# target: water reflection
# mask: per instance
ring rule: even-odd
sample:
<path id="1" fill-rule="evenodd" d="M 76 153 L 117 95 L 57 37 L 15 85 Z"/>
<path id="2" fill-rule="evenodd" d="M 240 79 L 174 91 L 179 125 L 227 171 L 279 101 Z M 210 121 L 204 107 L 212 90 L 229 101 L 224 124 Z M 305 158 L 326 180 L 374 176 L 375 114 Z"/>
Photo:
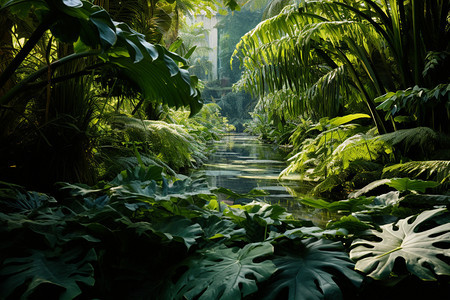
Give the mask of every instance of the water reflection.
<path id="1" fill-rule="evenodd" d="M 271 145 L 265 144 L 255 138 L 257 137 L 242 134 L 226 135 L 221 141 L 215 143 L 215 147 L 216 151 L 210 158 L 208 162 L 199 172 L 206 175 L 207 180 L 210 187 L 224 187 L 241 194 L 246 193 L 255 188 L 267 191 L 271 195 L 259 197 L 265 201 L 278 204 L 286 208 L 297 217 L 312 220 L 318 225 L 324 225 L 328 220 L 328 216 L 321 213 L 316 210 L 305 207 L 299 203 L 293 195 L 306 194 L 312 187 L 309 185 L 300 182 L 298 176 L 292 176 L 284 178 L 280 182 L 279 174 L 286 166 L 284 159 L 286 154 Z"/>

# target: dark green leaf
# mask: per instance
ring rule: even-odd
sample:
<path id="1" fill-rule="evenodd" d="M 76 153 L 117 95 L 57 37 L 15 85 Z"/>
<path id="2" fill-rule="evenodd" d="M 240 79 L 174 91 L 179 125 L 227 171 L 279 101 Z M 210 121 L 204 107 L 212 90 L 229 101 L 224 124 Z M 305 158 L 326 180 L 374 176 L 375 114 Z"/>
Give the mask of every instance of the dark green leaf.
<path id="1" fill-rule="evenodd" d="M 232 300 L 239 299 L 253 293 L 258 289 L 256 283 L 263 281 L 270 277 L 276 269 L 272 262 L 268 260 L 261 261 L 262 258 L 273 253 L 273 246 L 269 243 L 256 243 L 246 245 L 243 249 L 233 248 L 230 249 L 222 246 L 206 250 L 203 255 L 188 259 L 185 264 L 189 268 L 169 291 L 171 299 L 178 299 L 184 297 L 188 299 L 192 299 L 196 297 L 200 300 L 220 299 L 221 300 Z M 260 262 L 254 262 L 257 258 Z"/>
<path id="2" fill-rule="evenodd" d="M 91 249 L 85 256 L 80 256 L 79 249 L 76 248 L 65 252 L 57 256 L 40 251 L 32 250 L 30 256 L 18 258 L 9 258 L 5 260 L 0 272 L 0 276 L 4 276 L 7 278 L 0 284 L 0 295 L 6 297 L 19 287 L 24 287 L 25 289 L 23 296 L 25 298 L 31 296 L 36 288 L 43 284 L 49 284 L 56 288 L 63 288 L 58 299 L 67 300 L 72 299 L 81 294 L 81 290 L 77 282 L 83 283 L 90 286 L 94 285 L 94 270 L 89 262 L 96 260 L 96 253 Z"/>
<path id="3" fill-rule="evenodd" d="M 115 27 L 108 13 L 104 10 L 100 10 L 95 12 L 90 15 L 90 20 L 96 27 L 99 33 L 100 41 L 104 49 L 108 49 L 116 43 L 117 39 L 116 33 L 115 31 Z"/>
<path id="4" fill-rule="evenodd" d="M 362 281 L 362 277 L 353 270 L 354 264 L 348 257 L 343 248 L 341 243 L 337 242 L 332 242 L 322 239 L 311 238 L 304 241 L 304 248 L 300 249 L 285 249 L 273 260 L 278 270 L 270 284 L 267 288 L 267 294 L 265 299 L 275 299 L 284 289 L 288 289 L 288 300 L 301 299 L 342 299 L 342 293 L 339 286 L 334 278 L 348 279 L 354 286 L 359 286 Z"/>

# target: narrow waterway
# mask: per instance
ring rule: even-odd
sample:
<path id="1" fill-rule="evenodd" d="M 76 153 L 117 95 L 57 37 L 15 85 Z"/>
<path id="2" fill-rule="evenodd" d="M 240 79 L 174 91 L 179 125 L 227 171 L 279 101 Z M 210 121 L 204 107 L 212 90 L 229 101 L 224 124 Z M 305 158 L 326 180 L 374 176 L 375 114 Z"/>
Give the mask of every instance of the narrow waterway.
<path id="1" fill-rule="evenodd" d="M 258 140 L 255 136 L 251 136 L 246 134 L 232 134 L 223 137 L 222 141 L 217 141 L 214 145 L 215 151 L 210 158 L 208 162 L 199 172 L 205 176 L 211 188 L 218 187 L 224 187 L 241 194 L 247 193 L 253 189 L 263 190 L 271 194 L 264 196 L 257 197 L 264 201 L 281 205 L 297 217 L 312 220 L 319 225 L 323 225 L 327 221 L 326 217 L 319 211 L 305 207 L 298 202 L 295 195 L 305 194 L 311 189 L 310 185 L 302 184 L 298 176 L 293 176 L 283 177 L 283 181 L 279 179 L 280 172 L 286 167 L 285 158 L 286 154 L 272 145 L 266 144 Z"/>

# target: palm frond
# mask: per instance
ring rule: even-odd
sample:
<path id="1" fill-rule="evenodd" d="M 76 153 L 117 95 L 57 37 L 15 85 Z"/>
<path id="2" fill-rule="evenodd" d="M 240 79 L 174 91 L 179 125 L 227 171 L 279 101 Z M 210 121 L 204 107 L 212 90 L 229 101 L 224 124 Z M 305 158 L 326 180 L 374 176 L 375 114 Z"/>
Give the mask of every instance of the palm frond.
<path id="1" fill-rule="evenodd" d="M 326 1 L 307 1 L 307 10 L 301 11 L 296 5 L 286 6 L 280 14 L 262 22 L 254 29 L 245 35 L 237 46 L 233 56 L 238 58 L 245 70 L 236 87 L 245 89 L 255 95 L 262 96 L 269 92 L 274 93 L 280 90 L 291 89 L 304 104 L 298 108 L 307 108 L 307 113 L 318 118 L 325 116 L 336 116 L 341 109 L 351 103 L 364 101 L 370 110 L 373 118 L 377 120 L 377 124 L 381 122 L 372 102 L 372 96 L 383 92 L 382 82 L 377 72 L 378 67 L 373 63 L 372 57 L 377 57 L 377 64 L 383 66 L 387 64 L 379 33 L 366 22 L 351 15 L 336 4 Z M 362 78 L 369 78 L 364 83 L 360 82 Z"/>

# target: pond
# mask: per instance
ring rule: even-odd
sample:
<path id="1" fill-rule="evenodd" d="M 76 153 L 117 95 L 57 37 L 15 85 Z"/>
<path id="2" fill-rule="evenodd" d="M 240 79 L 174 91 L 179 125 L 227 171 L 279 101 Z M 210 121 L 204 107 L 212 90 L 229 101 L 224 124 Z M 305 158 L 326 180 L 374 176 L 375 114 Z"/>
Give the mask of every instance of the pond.
<path id="1" fill-rule="evenodd" d="M 258 198 L 264 201 L 274 204 L 278 204 L 284 207 L 295 216 L 301 218 L 311 220 L 318 225 L 324 225 L 328 220 L 328 216 L 317 210 L 305 207 L 299 203 L 296 195 L 307 194 L 312 187 L 310 184 L 302 183 L 298 175 L 284 177 L 280 181 L 279 176 L 280 172 L 286 167 L 285 157 L 286 153 L 272 145 L 261 142 L 256 137 L 245 134 L 230 134 L 223 137 L 223 139 L 215 142 L 214 147 L 215 151 L 210 157 L 208 163 L 204 165 L 202 169 L 198 170 L 200 174 L 205 176 L 211 188 L 218 187 L 223 187 L 241 194 L 247 193 L 253 189 L 258 189 L 270 193 L 268 196 L 259 196 Z M 220 200 L 225 200 L 227 196 L 223 196 Z"/>

